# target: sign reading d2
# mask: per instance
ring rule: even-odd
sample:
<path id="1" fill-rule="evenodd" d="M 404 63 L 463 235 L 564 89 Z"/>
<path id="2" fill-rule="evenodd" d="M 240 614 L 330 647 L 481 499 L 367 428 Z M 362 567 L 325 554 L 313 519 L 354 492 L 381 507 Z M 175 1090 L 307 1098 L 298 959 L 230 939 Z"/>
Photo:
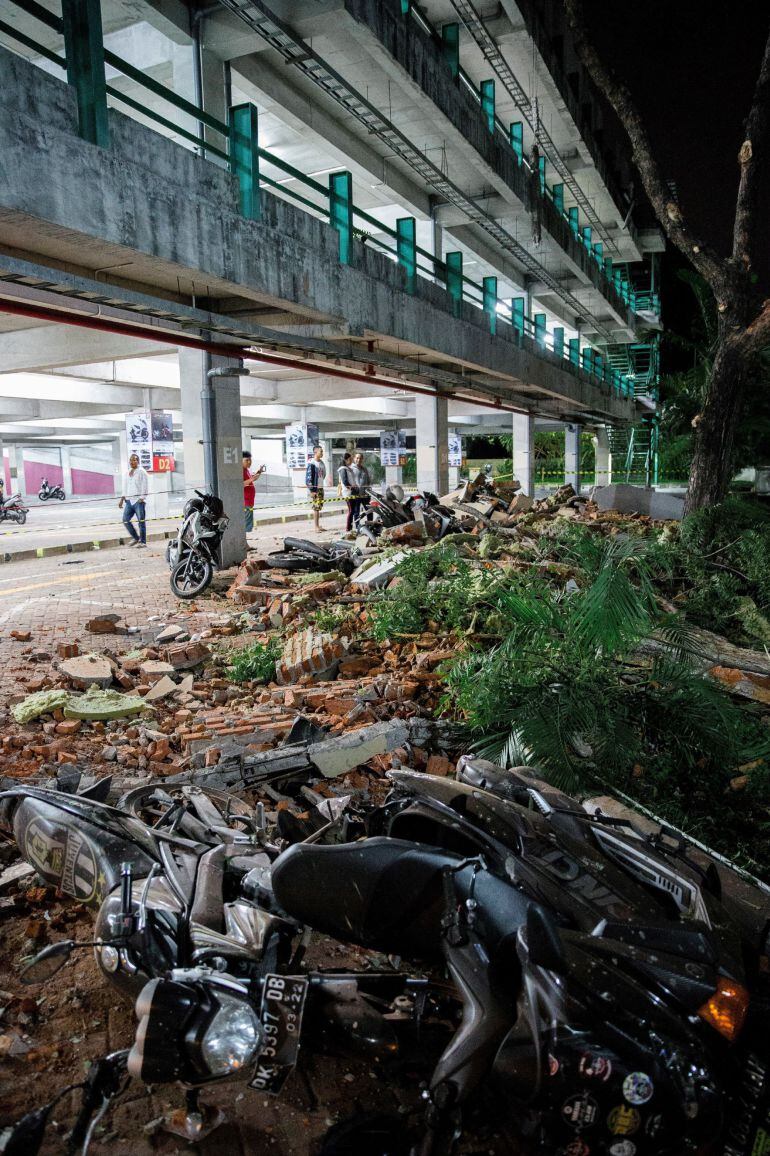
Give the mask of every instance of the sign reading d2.
<path id="1" fill-rule="evenodd" d="M 173 456 L 156 454 L 153 454 L 153 459 L 152 470 L 157 473 L 174 472 L 175 468 L 175 461 Z"/>

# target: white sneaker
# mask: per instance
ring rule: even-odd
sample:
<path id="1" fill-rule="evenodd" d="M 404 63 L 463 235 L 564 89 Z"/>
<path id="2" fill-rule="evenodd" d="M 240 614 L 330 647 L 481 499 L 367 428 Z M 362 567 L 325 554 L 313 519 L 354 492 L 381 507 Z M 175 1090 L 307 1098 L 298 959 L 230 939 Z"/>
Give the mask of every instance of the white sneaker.
<path id="1" fill-rule="evenodd" d="M 138 548 L 147 548 L 147 544 L 146 543 L 138 542 L 136 544 Z"/>

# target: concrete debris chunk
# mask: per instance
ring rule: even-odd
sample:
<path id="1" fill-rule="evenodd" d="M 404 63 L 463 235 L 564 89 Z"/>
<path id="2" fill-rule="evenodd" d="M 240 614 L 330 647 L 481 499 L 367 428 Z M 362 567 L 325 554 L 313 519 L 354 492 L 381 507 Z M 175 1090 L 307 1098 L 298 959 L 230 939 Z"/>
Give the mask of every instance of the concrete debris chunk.
<path id="1" fill-rule="evenodd" d="M 16 722 L 24 724 L 43 715 L 63 707 L 69 698 L 69 694 L 66 690 L 55 689 L 39 691 L 28 696 L 23 701 L 12 706 L 11 711 Z"/>
<path id="2" fill-rule="evenodd" d="M 144 697 L 144 702 L 146 703 L 158 701 L 177 691 L 179 686 L 172 678 L 164 674 L 158 679 Z"/>
<path id="3" fill-rule="evenodd" d="M 114 690 L 108 690 L 91 687 L 86 694 L 78 697 L 71 696 L 64 707 L 64 714 L 67 719 L 77 719 L 89 721 L 105 721 L 137 714 L 146 709 L 145 701 L 142 697 L 123 694 Z"/>
<path id="4" fill-rule="evenodd" d="M 398 566 L 408 555 L 405 551 L 400 551 L 387 558 L 373 561 L 367 560 L 350 576 L 350 584 L 364 590 L 374 589 L 386 584 L 390 578 L 394 576 Z"/>
<path id="5" fill-rule="evenodd" d="M 120 615 L 113 613 L 109 613 L 96 616 L 86 622 L 86 630 L 92 633 L 101 634 L 123 634 L 127 632 L 126 627 L 121 624 Z"/>
<path id="6" fill-rule="evenodd" d="M 202 641 L 192 640 L 188 642 L 179 643 L 168 646 L 166 650 L 166 657 L 173 670 L 182 670 L 191 669 L 202 664 L 211 653 L 209 648 Z"/>
<path id="7" fill-rule="evenodd" d="M 362 765 L 375 756 L 384 754 L 401 746 L 409 739 L 408 723 L 400 718 L 347 732 L 308 746 L 307 754 L 314 766 L 327 778 L 335 778 Z"/>
<path id="8" fill-rule="evenodd" d="M 156 644 L 164 644 L 174 642 L 178 640 L 187 633 L 182 627 L 171 624 L 161 630 L 155 637 Z"/>
<path id="9" fill-rule="evenodd" d="M 172 675 L 175 671 L 175 667 L 171 664 L 162 660 L 152 659 L 148 659 L 140 664 L 138 673 L 147 681 L 153 684 L 165 677 Z"/>
<path id="10" fill-rule="evenodd" d="M 92 686 L 96 686 L 106 689 L 113 682 L 113 668 L 111 662 L 105 657 L 98 654 L 92 653 L 61 661 L 59 665 L 59 672 L 78 688 L 87 689 Z"/>

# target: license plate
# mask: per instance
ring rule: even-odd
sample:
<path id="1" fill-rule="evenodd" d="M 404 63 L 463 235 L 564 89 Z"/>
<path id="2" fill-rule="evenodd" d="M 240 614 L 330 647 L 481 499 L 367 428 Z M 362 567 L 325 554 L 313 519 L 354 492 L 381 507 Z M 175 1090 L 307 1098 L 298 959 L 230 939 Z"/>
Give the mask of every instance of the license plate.
<path id="1" fill-rule="evenodd" d="M 279 1094 L 286 1080 L 296 1064 L 299 1048 L 302 1017 L 308 986 L 307 978 L 271 974 L 266 977 L 260 1013 L 265 1035 L 265 1045 L 257 1061 L 256 1070 L 248 1086 L 273 1095 Z"/>

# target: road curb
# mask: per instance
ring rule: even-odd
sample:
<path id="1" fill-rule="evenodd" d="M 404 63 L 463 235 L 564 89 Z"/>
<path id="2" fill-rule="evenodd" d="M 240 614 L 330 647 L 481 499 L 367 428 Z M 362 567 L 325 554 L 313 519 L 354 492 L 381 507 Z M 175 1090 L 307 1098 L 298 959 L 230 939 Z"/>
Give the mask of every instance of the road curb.
<path id="1" fill-rule="evenodd" d="M 55 556 L 124 547 L 130 543 L 131 538 L 126 535 L 84 542 L 47 546 L 0 553 L 0 563 L 40 559 Z M 255 521 L 255 533 L 261 527 L 301 521 L 312 521 L 311 511 L 296 511 L 261 520 Z M 147 541 L 164 541 L 176 537 L 176 530 L 155 531 L 147 534 Z"/>

